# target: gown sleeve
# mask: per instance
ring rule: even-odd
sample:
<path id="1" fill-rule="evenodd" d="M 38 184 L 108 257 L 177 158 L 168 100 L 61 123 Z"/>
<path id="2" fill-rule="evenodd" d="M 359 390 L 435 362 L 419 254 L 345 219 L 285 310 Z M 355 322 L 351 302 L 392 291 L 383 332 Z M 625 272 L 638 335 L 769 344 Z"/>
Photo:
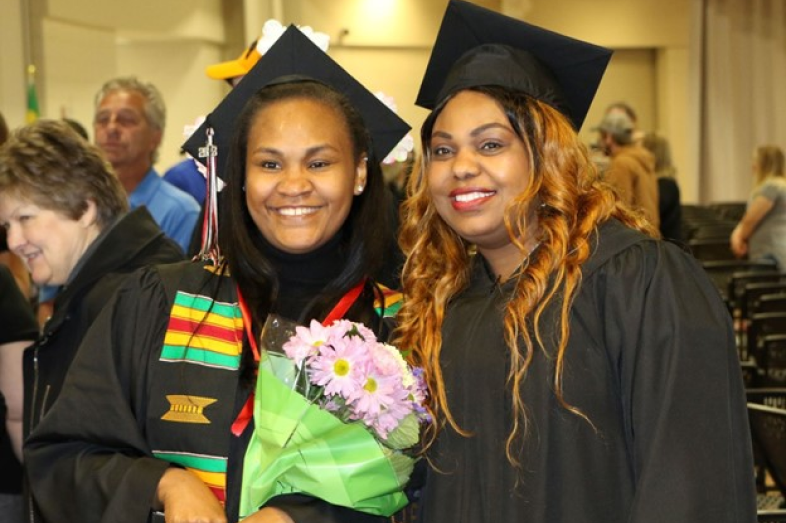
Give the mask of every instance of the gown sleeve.
<path id="1" fill-rule="evenodd" d="M 612 259 L 596 290 L 603 298 L 600 306 L 607 348 L 618 371 L 621 404 L 635 487 L 629 523 L 650 523 L 667 521 L 671 523 L 729 523 L 754 522 L 756 512 L 751 443 L 742 378 L 729 314 L 718 293 L 695 260 L 675 246 L 662 242 L 646 242 Z"/>
<path id="2" fill-rule="evenodd" d="M 151 350 L 160 346 L 166 326 L 167 306 L 165 293 L 156 272 L 146 271 L 130 277 L 97 319 L 85 337 L 67 377 L 61 395 L 25 444 L 25 462 L 34 500 L 46 521 L 114 522 L 143 523 L 147 520 L 159 480 L 169 464 L 152 456 L 145 439 L 147 365 Z"/>

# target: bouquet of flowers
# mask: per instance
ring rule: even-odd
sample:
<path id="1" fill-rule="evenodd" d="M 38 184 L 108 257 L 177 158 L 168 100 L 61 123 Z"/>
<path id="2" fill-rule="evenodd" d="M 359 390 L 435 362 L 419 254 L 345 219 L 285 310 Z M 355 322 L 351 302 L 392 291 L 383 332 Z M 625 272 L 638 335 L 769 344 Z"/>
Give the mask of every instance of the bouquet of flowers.
<path id="1" fill-rule="evenodd" d="M 245 456 L 240 515 L 248 516 L 274 496 L 290 493 L 305 493 L 331 503 L 378 515 L 389 516 L 408 503 L 403 491 L 416 460 L 408 451 L 418 443 L 421 425 L 428 417 L 423 405 L 427 393 L 421 369 L 409 367 L 397 348 L 378 341 L 373 332 L 362 324 L 339 320 L 326 327 L 313 320 L 309 327 L 297 326 L 273 317 L 269 319 L 262 336 L 266 349 L 261 357 L 254 407 L 255 430 Z"/>

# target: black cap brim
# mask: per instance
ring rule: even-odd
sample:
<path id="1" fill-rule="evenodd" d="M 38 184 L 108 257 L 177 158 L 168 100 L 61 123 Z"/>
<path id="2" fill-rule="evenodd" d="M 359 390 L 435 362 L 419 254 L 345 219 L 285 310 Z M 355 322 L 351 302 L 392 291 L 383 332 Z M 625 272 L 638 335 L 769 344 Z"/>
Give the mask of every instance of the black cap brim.
<path id="1" fill-rule="evenodd" d="M 562 35 L 460 0 L 451 0 L 448 5 L 415 104 L 431 110 L 448 96 L 462 89 L 479 86 L 499 86 L 519 90 L 553 105 L 569 118 L 578 130 L 582 125 L 612 54 L 611 50 Z M 451 85 L 445 85 L 458 61 L 473 50 L 479 50 L 485 44 L 499 44 L 530 54 L 549 71 L 551 75 L 543 75 L 541 70 L 520 67 L 511 61 L 509 67 L 478 67 L 478 64 L 489 64 L 483 58 L 476 60 L 471 69 L 452 75 Z M 543 92 L 560 92 L 564 103 L 558 103 Z M 556 81 L 551 91 L 545 87 Z M 536 92 L 530 92 L 533 84 L 537 85 Z"/>
<path id="2" fill-rule="evenodd" d="M 410 126 L 303 34 L 298 28 L 291 24 L 280 38 L 206 118 L 204 122 L 183 145 L 182 149 L 204 164 L 207 159 L 200 157 L 199 149 L 205 146 L 208 127 L 214 130 L 213 142 L 217 147 L 217 173 L 223 177 L 224 167 L 236 120 L 248 100 L 260 89 L 271 84 L 282 83 L 282 78 L 291 77 L 292 81 L 307 79 L 319 81 L 346 95 L 355 109 L 360 113 L 371 136 L 373 152 L 377 161 L 381 161 L 410 130 Z"/>

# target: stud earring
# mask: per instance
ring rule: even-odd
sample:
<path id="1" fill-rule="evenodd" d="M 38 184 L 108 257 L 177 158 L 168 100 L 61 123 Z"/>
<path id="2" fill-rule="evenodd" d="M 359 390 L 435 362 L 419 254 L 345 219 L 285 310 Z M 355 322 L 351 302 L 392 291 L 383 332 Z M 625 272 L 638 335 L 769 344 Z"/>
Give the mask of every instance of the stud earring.
<path id="1" fill-rule="evenodd" d="M 356 187 L 356 192 L 358 195 L 362 193 L 364 189 L 364 185 L 360 184 L 359 183 Z"/>

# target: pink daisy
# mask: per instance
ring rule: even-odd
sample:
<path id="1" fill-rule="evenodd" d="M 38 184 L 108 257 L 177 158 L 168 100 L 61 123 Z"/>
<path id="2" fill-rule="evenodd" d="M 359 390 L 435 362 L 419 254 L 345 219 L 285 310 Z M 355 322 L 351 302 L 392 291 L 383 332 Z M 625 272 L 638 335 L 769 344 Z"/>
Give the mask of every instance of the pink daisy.
<path id="1" fill-rule="evenodd" d="M 317 321 L 312 319 L 310 327 L 296 326 L 296 335 L 291 338 L 283 346 L 284 353 L 299 366 L 303 360 L 316 354 L 320 346 L 326 343 L 330 334 L 330 330 Z"/>
<path id="2" fill-rule="evenodd" d="M 332 339 L 330 344 L 324 344 L 319 347 L 318 352 L 312 359 L 310 364 L 311 372 L 311 382 L 323 387 L 326 395 L 338 394 L 346 398 L 353 394 L 364 385 L 362 382 L 363 368 L 367 363 L 368 355 L 359 339 L 353 338 L 343 338 L 341 339 Z"/>

